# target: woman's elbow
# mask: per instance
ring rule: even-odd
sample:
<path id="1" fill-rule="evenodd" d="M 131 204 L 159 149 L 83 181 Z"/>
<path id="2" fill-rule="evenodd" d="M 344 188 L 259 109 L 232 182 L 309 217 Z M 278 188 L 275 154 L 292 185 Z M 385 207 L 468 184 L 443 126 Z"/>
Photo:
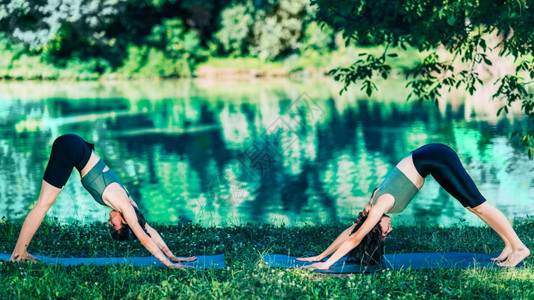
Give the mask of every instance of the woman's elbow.
<path id="1" fill-rule="evenodd" d="M 355 247 L 361 242 L 361 238 L 358 237 L 357 234 L 352 234 L 347 238 L 346 242 L 351 244 L 351 246 Z"/>
<path id="2" fill-rule="evenodd" d="M 147 235 L 143 234 L 144 235 L 140 236 L 137 237 L 141 244 L 146 248 L 150 246 L 154 243 L 153 242 L 151 238 Z"/>

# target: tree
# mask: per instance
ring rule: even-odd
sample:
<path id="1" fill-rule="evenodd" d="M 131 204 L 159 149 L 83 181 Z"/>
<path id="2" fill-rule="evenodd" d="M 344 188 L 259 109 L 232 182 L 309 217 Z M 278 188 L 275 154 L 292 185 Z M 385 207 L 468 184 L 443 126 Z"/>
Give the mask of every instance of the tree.
<path id="1" fill-rule="evenodd" d="M 220 17 L 220 30 L 214 35 L 214 39 L 220 46 L 219 53 L 235 56 L 251 55 L 259 57 L 265 60 L 273 60 L 282 59 L 301 50 L 305 37 L 305 31 L 310 20 L 310 16 L 314 14 L 309 0 L 235 0 L 232 4 L 222 11 Z M 312 46 L 306 45 L 310 48 L 321 42 L 324 34 L 312 41 Z M 312 22 L 311 30 L 315 29 L 316 21 Z M 310 34 L 318 32 L 323 33 L 319 30 L 309 32 Z M 331 35 L 323 40 L 332 40 Z"/>
<path id="2" fill-rule="evenodd" d="M 215 40 L 220 43 L 225 53 L 230 53 L 228 54 L 239 56 L 247 54 L 251 32 L 251 29 L 254 23 L 254 13 L 252 4 L 249 0 L 246 4 L 235 4 L 227 8 L 221 12 L 220 21 L 221 28 L 214 36 Z"/>
<path id="3" fill-rule="evenodd" d="M 335 35 L 333 33 L 332 29 L 327 26 L 320 26 L 315 22 L 311 22 L 305 25 L 307 25 L 304 33 L 304 37 L 302 42 L 302 46 L 301 53 L 312 52 L 323 53 L 327 50 L 329 50 L 333 47 Z"/>
<path id="4" fill-rule="evenodd" d="M 229 5 L 231 0 L 34 0 L 0 0 L 0 35 L 7 38 L 11 43 L 25 46 L 19 52 L 41 55 L 45 61 L 61 67 L 67 65 L 70 60 L 81 61 L 103 61 L 96 66 L 105 64 L 113 69 L 121 66 L 125 57 L 136 51 L 129 51 L 133 45 L 141 50 L 152 34 L 155 26 L 170 26 L 169 30 L 176 32 L 171 27 L 182 27 L 185 32 L 183 37 L 187 39 L 183 48 L 189 48 L 204 44 L 210 39 L 215 27 L 210 20 L 214 20 L 225 6 Z M 162 51 L 171 50 L 170 56 L 176 56 L 177 41 L 173 39 L 171 47 Z M 177 25 L 164 20 L 181 19 L 183 24 Z M 190 29 L 196 30 L 196 35 L 188 31 Z M 194 60 L 187 58 L 188 64 Z M 152 57 L 162 57 L 158 54 Z"/>
<path id="5" fill-rule="evenodd" d="M 309 0 L 277 0 L 270 6 L 263 10 L 258 11 L 255 16 L 255 20 L 253 28 L 253 38 L 250 49 L 251 53 L 263 59 L 274 59 L 282 57 L 298 51 L 303 35 L 303 20 L 307 14 L 309 9 Z"/>
<path id="6" fill-rule="evenodd" d="M 150 44 L 163 50 L 164 56 L 169 58 L 177 71 L 175 75 L 184 75 L 188 77 L 192 77 L 192 69 L 197 62 L 203 59 L 207 52 L 200 48 L 200 39 L 195 31 L 187 29 L 183 24 L 182 20 L 178 18 L 173 18 L 171 19 L 164 19 L 161 25 L 155 25 L 152 29 L 152 34 L 147 39 Z"/>
<path id="7" fill-rule="evenodd" d="M 114 0 L 110 1 L 98 0 L 11 0 L 0 3 L 0 32 L 14 44 L 24 45 L 20 53 L 40 54 L 43 60 L 60 67 L 65 67 L 71 60 L 93 62 L 95 71 L 101 73 L 109 67 L 108 61 L 113 61 L 112 65 L 117 65 L 124 54 L 122 50 L 115 45 L 115 39 L 108 37 L 105 32 L 107 28 L 120 13 L 120 8 L 126 5 L 126 0 Z"/>
<path id="8" fill-rule="evenodd" d="M 413 47 L 426 56 L 423 61 L 405 72 L 410 90 L 408 99 L 437 101 L 444 91 L 449 91 L 454 88 L 465 88 L 471 95 L 484 85 L 480 72 L 481 66 L 487 67 L 492 66 L 495 59 L 510 56 L 514 58 L 513 72 L 500 76 L 493 84 L 497 87 L 492 99 L 504 102 L 498 113 L 508 113 L 512 104 L 519 101 L 528 121 L 525 127 L 512 133 L 512 137 L 516 137 L 520 144 L 528 148 L 528 154 L 531 159 L 534 154 L 534 96 L 529 84 L 534 80 L 534 31 L 534 0 L 395 0 L 313 0 L 318 7 L 318 23 L 330 25 L 336 32 L 342 32 L 347 42 L 369 45 L 385 45 L 385 51 L 380 55 L 361 53 L 356 61 L 349 67 L 341 67 L 331 71 L 335 79 L 345 83 L 342 92 L 355 83 L 362 83 L 362 88 L 369 96 L 377 87 L 373 81 L 378 75 L 387 80 L 393 71 L 387 60 L 396 56 L 395 50 Z"/>
<path id="9" fill-rule="evenodd" d="M 22 42 L 31 47 L 37 47 L 43 45 L 53 39 L 64 23 L 69 23 L 88 36 L 95 37 L 98 36 L 99 31 L 117 15 L 119 3 L 126 1 L 124 0 L 103 1 L 97 0 L 23 0 L 15 1 L 11 0 L 0 3 L 0 31 L 9 37 L 17 41 Z M 93 36 L 92 33 L 98 33 Z"/>

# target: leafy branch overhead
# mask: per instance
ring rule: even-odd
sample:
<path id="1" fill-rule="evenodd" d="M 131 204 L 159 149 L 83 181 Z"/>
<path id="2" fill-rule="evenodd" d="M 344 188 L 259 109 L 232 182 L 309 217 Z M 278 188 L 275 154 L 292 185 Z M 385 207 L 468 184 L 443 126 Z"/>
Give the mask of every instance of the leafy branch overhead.
<path id="1" fill-rule="evenodd" d="M 521 108 L 527 119 L 527 125 L 522 129 L 514 132 L 512 136 L 517 137 L 520 144 L 528 148 L 528 155 L 532 158 L 534 154 L 534 94 L 528 85 L 534 81 L 534 31 L 534 0 L 512 0 L 508 1 L 476 0 L 400 0 L 396 1 L 384 0 L 313 0 L 318 7 L 318 21 L 323 25 L 328 25 L 337 32 L 341 32 L 348 43 L 353 41 L 359 45 L 385 45 L 385 51 L 379 55 L 361 53 L 356 61 L 349 67 L 340 67 L 331 71 L 335 79 L 344 83 L 343 93 L 352 84 L 361 83 L 364 91 L 370 96 L 377 88 L 373 81 L 378 77 L 385 79 L 390 78 L 392 69 L 387 59 L 397 56 L 392 49 L 406 49 L 413 48 L 425 56 L 422 62 L 403 71 L 409 81 L 406 87 L 410 89 L 408 99 L 428 100 L 436 102 L 443 93 L 452 89 L 464 89 L 471 95 L 484 84 L 483 68 L 491 70 L 496 58 L 512 57 L 514 62 L 512 72 L 499 76 L 491 83 L 497 87 L 492 99 L 502 101 L 503 105 L 497 114 L 508 113 L 513 103 L 521 102 Z"/>

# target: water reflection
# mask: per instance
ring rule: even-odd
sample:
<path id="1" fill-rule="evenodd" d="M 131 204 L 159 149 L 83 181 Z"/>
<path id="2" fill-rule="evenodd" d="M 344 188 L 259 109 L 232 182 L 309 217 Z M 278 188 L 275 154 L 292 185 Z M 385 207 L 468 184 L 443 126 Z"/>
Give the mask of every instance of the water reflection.
<path id="1" fill-rule="evenodd" d="M 369 99 L 354 89 L 342 96 L 338 95 L 339 86 L 326 81 L 302 83 L 284 81 L 242 82 L 164 81 L 160 82 L 100 83 L 0 83 L 0 214 L 14 220 L 23 219 L 36 200 L 53 139 L 63 133 L 74 132 L 95 143 L 98 152 L 121 179 L 150 221 L 165 223 L 190 220 L 206 224 L 223 224 L 256 221 L 294 224 L 298 222 L 328 222 L 340 218 L 354 218 L 368 199 L 372 190 L 402 157 L 423 144 L 434 142 L 446 143 L 457 150 L 468 171 L 483 193 L 510 218 L 532 215 L 534 163 L 526 158 L 523 150 L 514 148 L 506 137 L 515 125 L 507 119 L 496 119 L 487 102 L 471 98 L 461 100 L 457 97 L 438 106 L 428 103 L 405 102 L 402 84 L 382 88 L 378 99 Z M 481 224 L 431 179 L 427 179 L 424 188 L 403 214 L 394 217 L 396 222 L 409 223 L 427 222 L 446 225 L 460 223 Z M 106 220 L 108 210 L 94 202 L 80 184 L 79 175 L 74 173 L 48 215 L 60 220 L 89 222 Z M 314 106 L 293 107 L 304 91 Z M 284 120 L 286 127 L 274 126 Z M 255 157 L 252 164 L 245 159 Z"/>

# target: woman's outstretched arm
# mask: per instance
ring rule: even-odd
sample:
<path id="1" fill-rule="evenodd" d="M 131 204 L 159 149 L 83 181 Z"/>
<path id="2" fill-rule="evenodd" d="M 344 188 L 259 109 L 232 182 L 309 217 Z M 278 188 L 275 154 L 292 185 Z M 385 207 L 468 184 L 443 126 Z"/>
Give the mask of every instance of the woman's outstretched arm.
<path id="1" fill-rule="evenodd" d="M 350 235 L 350 234 L 356 225 L 357 224 L 353 224 L 353 225 L 342 232 L 332 243 L 329 247 L 320 254 L 316 256 L 310 257 L 301 257 L 297 258 L 298 261 L 313 262 L 320 261 L 322 260 L 337 250 Z"/>
<path id="2" fill-rule="evenodd" d="M 27 252 L 27 249 L 35 233 L 40 226 L 48 210 L 55 201 L 61 189 L 51 185 L 43 180 L 39 197 L 37 202 L 25 219 L 11 257 L 9 261 L 18 261 L 22 260 L 39 261 Z"/>
<path id="3" fill-rule="evenodd" d="M 195 256 L 191 257 L 176 257 L 168 247 L 161 237 L 157 231 L 147 224 L 145 224 L 145 230 L 147 231 L 151 238 L 165 254 L 168 258 L 169 258 L 174 262 L 175 262 L 188 261 L 186 262 L 194 261 L 197 259 Z M 130 203 L 138 209 L 138 207 L 135 201 L 130 197 L 128 199 Z"/>
<path id="4" fill-rule="evenodd" d="M 166 255 L 169 258 L 174 262 L 178 262 L 187 261 L 187 262 L 194 261 L 197 259 L 195 256 L 191 257 L 176 257 L 168 247 L 161 237 L 157 231 L 147 224 L 145 226 L 146 231 L 149 233 L 150 237 Z"/>
<path id="5" fill-rule="evenodd" d="M 155 257 L 166 266 L 170 268 L 176 268 L 183 269 L 188 268 L 180 263 L 172 263 L 166 255 L 162 251 L 156 242 L 152 238 L 148 236 L 139 223 L 137 216 L 133 207 L 129 201 L 125 201 L 123 205 L 116 207 L 123 217 L 132 231 L 139 240 L 144 247 Z"/>
<path id="6" fill-rule="evenodd" d="M 322 269 L 326 270 L 327 269 L 357 246 L 362 240 L 379 222 L 383 216 L 392 206 L 394 202 L 394 198 L 390 194 L 385 194 L 378 198 L 375 203 L 369 211 L 369 214 L 367 218 L 358 230 L 347 238 L 342 243 L 329 259 L 325 262 L 319 262 L 305 267 L 305 268 Z"/>

